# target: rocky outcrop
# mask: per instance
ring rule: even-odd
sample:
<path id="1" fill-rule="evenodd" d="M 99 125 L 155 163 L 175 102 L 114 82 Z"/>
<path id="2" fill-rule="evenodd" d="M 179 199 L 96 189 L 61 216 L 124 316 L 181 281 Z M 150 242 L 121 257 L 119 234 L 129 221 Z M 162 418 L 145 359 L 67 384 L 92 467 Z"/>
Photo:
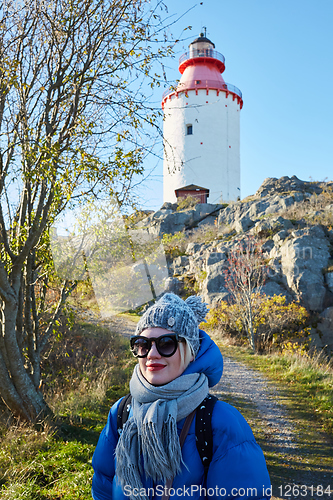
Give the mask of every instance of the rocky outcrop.
<path id="1" fill-rule="evenodd" d="M 281 196 L 280 195 L 268 196 L 263 199 L 257 199 L 253 198 L 252 200 L 235 203 L 230 205 L 224 210 L 220 212 L 218 219 L 219 227 L 228 226 L 238 232 L 242 232 L 246 231 L 262 221 L 263 218 L 282 212 L 296 203 L 298 203 L 304 200 L 304 195 L 301 193 L 292 192 L 294 193 Z"/>
<path id="2" fill-rule="evenodd" d="M 218 204 L 198 204 L 191 209 L 177 211 L 177 204 L 165 203 L 160 210 L 151 214 L 137 225 L 137 227 L 146 230 L 149 234 L 157 237 L 161 237 L 165 234 L 172 234 L 185 229 L 191 229 L 203 224 L 213 224 L 219 213 L 224 207 L 224 205 Z"/>
<path id="3" fill-rule="evenodd" d="M 281 271 L 288 285 L 289 289 L 293 291 L 295 298 L 299 299 L 309 310 L 319 312 L 323 310 L 324 306 L 324 302 L 327 290 L 325 284 L 323 272 L 327 267 L 330 256 L 330 243 L 326 237 L 323 229 L 319 226 L 292 231 L 290 235 L 282 242 L 281 246 L 278 244 L 274 246 L 270 253 L 270 257 L 274 259 L 280 259 Z"/>
<path id="4" fill-rule="evenodd" d="M 265 197 L 270 195 L 272 196 L 278 193 L 282 194 L 286 192 L 297 192 L 305 194 L 309 196 L 313 194 L 321 194 L 325 189 L 333 187 L 333 182 L 313 182 L 303 181 L 294 176 L 291 177 L 285 176 L 279 179 L 275 178 L 266 178 L 256 193 L 256 196 Z"/>
<path id="5" fill-rule="evenodd" d="M 319 315 L 319 323 L 327 336 L 327 330 L 332 329 L 333 288 L 333 183 L 302 181 L 294 177 L 270 178 L 266 179 L 255 195 L 238 202 L 231 203 L 227 206 L 220 205 L 198 204 L 194 208 L 177 212 L 177 205 L 166 204 L 159 210 L 141 222 L 141 227 L 151 234 L 158 235 L 183 231 L 190 239 L 184 254 L 172 259 L 169 268 L 170 281 L 168 286 L 175 290 L 187 290 L 183 280 L 189 279 L 196 282 L 196 290 L 200 292 L 208 304 L 214 305 L 219 301 L 228 299 L 229 294 L 224 272 L 228 257 L 237 242 L 250 236 L 261 242 L 261 247 L 268 272 L 266 281 L 261 291 L 269 296 L 284 294 L 288 300 L 298 300 L 310 311 Z"/>

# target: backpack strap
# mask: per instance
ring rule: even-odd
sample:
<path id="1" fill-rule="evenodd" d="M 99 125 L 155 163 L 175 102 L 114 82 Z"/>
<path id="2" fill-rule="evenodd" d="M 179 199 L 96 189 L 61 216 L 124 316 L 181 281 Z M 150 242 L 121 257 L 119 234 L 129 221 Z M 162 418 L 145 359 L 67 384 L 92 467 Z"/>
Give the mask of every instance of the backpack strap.
<path id="1" fill-rule="evenodd" d="M 208 469 L 212 459 L 213 453 L 213 442 L 212 419 L 212 414 L 216 401 L 219 399 L 213 395 L 209 394 L 198 407 L 196 411 L 195 433 L 196 437 L 196 443 L 197 449 L 204 467 L 205 476 L 207 475 Z"/>
<path id="2" fill-rule="evenodd" d="M 194 417 L 197 410 L 193 410 L 186 418 L 179 437 L 180 444 L 181 448 L 182 448 L 189 430 Z M 170 494 L 170 487 L 171 489 L 173 483 L 174 477 L 168 478 L 165 484 L 165 491 L 162 497 L 161 496 L 161 500 L 169 500 Z"/>
<path id="3" fill-rule="evenodd" d="M 209 394 L 196 409 L 195 433 L 197 449 L 204 467 L 205 476 L 207 475 L 208 469 L 212 459 L 213 453 L 213 437 L 212 424 L 211 422 L 213 409 L 218 398 L 213 395 Z M 117 426 L 118 434 L 120 435 L 125 424 L 128 419 L 131 407 L 131 402 L 132 398 L 131 394 L 127 394 L 121 401 L 118 408 L 117 417 Z"/>
<path id="4" fill-rule="evenodd" d="M 130 393 L 129 393 L 122 399 L 119 405 L 117 413 L 117 428 L 119 437 L 125 424 L 129 417 L 131 406 L 132 397 Z"/>

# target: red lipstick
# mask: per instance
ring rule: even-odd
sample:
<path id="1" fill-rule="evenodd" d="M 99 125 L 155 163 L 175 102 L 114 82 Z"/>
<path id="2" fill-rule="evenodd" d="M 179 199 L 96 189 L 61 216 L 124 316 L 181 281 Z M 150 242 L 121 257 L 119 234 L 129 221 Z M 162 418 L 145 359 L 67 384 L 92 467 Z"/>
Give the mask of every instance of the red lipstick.
<path id="1" fill-rule="evenodd" d="M 152 371 L 158 371 L 164 368 L 166 365 L 161 364 L 157 363 L 152 363 L 154 364 L 146 365 L 147 370 Z"/>

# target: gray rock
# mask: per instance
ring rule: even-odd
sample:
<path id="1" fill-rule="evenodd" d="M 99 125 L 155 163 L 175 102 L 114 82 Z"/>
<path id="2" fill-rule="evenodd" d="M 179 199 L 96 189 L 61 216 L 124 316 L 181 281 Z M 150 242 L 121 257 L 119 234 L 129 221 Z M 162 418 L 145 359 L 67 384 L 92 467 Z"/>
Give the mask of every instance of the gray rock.
<path id="1" fill-rule="evenodd" d="M 223 292 L 221 293 L 211 293 L 204 295 L 202 295 L 204 302 L 208 304 L 208 306 L 212 308 L 216 308 L 221 301 L 227 301 L 231 295 L 227 292 Z"/>
<path id="2" fill-rule="evenodd" d="M 287 230 L 283 229 L 273 236 L 273 240 L 275 244 L 280 244 L 287 238 L 289 234 Z"/>
<path id="3" fill-rule="evenodd" d="M 205 203 L 207 204 L 200 204 L 202 203 L 195 205 L 195 213 L 196 211 L 198 217 L 203 217 L 205 216 L 216 212 L 216 218 L 218 215 L 218 211 L 224 209 L 224 205 L 220 204 L 211 204 Z"/>
<path id="4" fill-rule="evenodd" d="M 215 247 L 215 251 L 217 252 L 226 253 L 227 251 L 227 247 L 224 241 L 217 243 Z"/>
<path id="5" fill-rule="evenodd" d="M 281 258 L 282 257 L 277 257 L 273 258 L 269 261 L 268 276 L 269 279 L 274 279 L 277 277 L 275 276 L 280 276 L 282 275 Z"/>
<path id="6" fill-rule="evenodd" d="M 266 213 L 267 211 L 271 206 L 271 201 L 269 200 L 259 200 L 257 201 L 252 203 L 249 210 L 249 216 L 252 218 L 257 218 Z"/>
<path id="7" fill-rule="evenodd" d="M 320 315 L 321 321 L 317 324 L 317 329 L 320 333 L 321 347 L 324 348 L 327 354 L 333 356 L 333 307 L 327 307 Z"/>
<path id="8" fill-rule="evenodd" d="M 216 222 L 218 216 L 216 215 L 212 215 L 214 216 L 208 216 L 206 217 L 198 223 L 197 222 L 197 227 L 204 227 L 209 226 L 214 227 L 216 223 Z"/>
<path id="9" fill-rule="evenodd" d="M 205 260 L 201 255 L 195 254 L 194 256 L 190 256 L 189 263 L 189 268 L 188 272 L 193 275 L 198 276 L 204 270 L 205 266 Z"/>
<path id="10" fill-rule="evenodd" d="M 256 193 L 257 196 L 263 197 L 274 194 L 279 193 L 290 192 L 295 191 L 303 193 L 314 193 L 318 194 L 322 192 L 323 186 L 331 183 L 311 182 L 303 181 L 294 176 L 290 178 L 288 176 L 284 176 L 279 179 L 275 178 L 266 178 Z"/>
<path id="11" fill-rule="evenodd" d="M 180 275 L 184 274 L 189 267 L 190 263 L 189 262 L 189 257 L 187 256 L 179 256 L 173 260 L 172 266 L 174 275 Z"/>
<path id="12" fill-rule="evenodd" d="M 184 286 L 183 282 L 174 277 L 172 278 L 167 278 L 165 282 L 165 292 L 172 293 L 179 295 L 183 292 Z"/>
<path id="13" fill-rule="evenodd" d="M 177 266 L 181 267 L 185 267 L 189 265 L 189 257 L 187 256 L 179 256 L 174 259 L 174 264 Z"/>
<path id="14" fill-rule="evenodd" d="M 295 202 L 297 202 L 298 203 L 303 201 L 305 197 L 305 194 L 304 194 L 300 192 L 293 192 L 293 196 L 295 200 Z"/>
<path id="15" fill-rule="evenodd" d="M 284 287 L 278 283 L 274 281 L 267 281 L 263 286 L 261 290 L 261 293 L 267 296 L 272 297 L 275 295 L 283 295 L 289 299 L 290 299 L 290 295 Z"/>
<path id="16" fill-rule="evenodd" d="M 325 280 L 330 291 L 333 293 L 333 272 L 329 272 L 325 274 Z"/>
<path id="17" fill-rule="evenodd" d="M 316 226 L 309 229 L 294 231 L 291 238 L 285 241 L 281 247 L 281 262 L 282 272 L 286 277 L 288 285 L 303 302 L 307 308 L 313 311 L 322 311 L 326 292 L 324 284 L 324 279 L 322 271 L 327 265 L 329 257 L 329 245 L 322 228 Z"/>
<path id="18" fill-rule="evenodd" d="M 323 203 L 317 205 L 316 197 L 325 189 L 333 187 L 333 183 L 316 183 L 302 181 L 296 177 L 286 177 L 266 179 L 255 195 L 242 201 L 232 202 L 228 206 L 208 204 L 199 204 L 189 209 L 176 212 L 177 204 L 166 203 L 156 212 L 149 215 L 138 223 L 140 240 L 149 240 L 167 233 L 173 234 L 178 231 L 183 231 L 194 239 L 198 227 L 210 227 L 218 219 L 218 228 L 221 241 L 216 240 L 208 243 L 189 243 L 186 250 L 187 257 L 179 257 L 173 261 L 170 274 L 181 276 L 195 277 L 201 288 L 201 292 L 210 304 L 216 303 L 229 295 L 224 282 L 223 269 L 227 256 L 232 250 L 237 240 L 246 240 L 250 234 L 270 239 L 263 243 L 262 250 L 270 258 L 267 281 L 262 290 L 269 295 L 284 294 L 287 298 L 300 299 L 308 309 L 319 312 L 326 306 L 332 304 L 333 290 L 333 273 L 322 274 L 328 265 L 329 251 L 329 242 L 333 243 L 333 230 L 316 225 L 316 217 L 321 220 L 328 219 L 328 212 L 333 212 L 333 204 L 323 207 Z M 298 209 L 300 203 L 299 214 L 307 214 L 311 229 L 300 226 L 298 230 L 290 221 L 280 216 L 290 207 L 295 206 L 295 214 Z M 181 290 L 180 280 L 170 281 L 168 286 L 175 290 Z M 203 232 L 198 230 L 201 236 Z"/>
<path id="19" fill-rule="evenodd" d="M 173 204 L 164 204 L 162 208 L 139 223 L 140 227 L 147 227 L 150 234 L 161 237 L 164 234 L 173 234 L 179 231 L 196 226 L 198 224 L 205 218 L 209 218 L 210 214 L 214 212 L 216 218 L 219 210 L 223 208 L 223 205 L 201 204 L 197 204 L 194 208 L 181 211 L 173 211 Z M 210 218 L 210 222 L 215 219 Z"/>
<path id="20" fill-rule="evenodd" d="M 202 291 L 205 296 L 212 293 L 216 294 L 217 293 L 229 293 L 225 286 L 225 281 L 224 270 L 227 266 L 222 261 L 209 266 L 206 269 L 206 277 L 203 282 L 202 287 Z"/>
<path id="21" fill-rule="evenodd" d="M 280 207 L 281 205 L 282 209 L 285 209 L 294 204 L 296 201 L 294 197 L 295 196 L 289 195 L 291 196 L 288 196 L 281 198 L 280 203 Z"/>
<path id="22" fill-rule="evenodd" d="M 165 202 L 162 206 L 160 210 L 170 210 L 174 211 L 176 210 L 178 205 L 177 203 Z"/>
<path id="23" fill-rule="evenodd" d="M 262 246 L 261 249 L 263 253 L 270 253 L 274 246 L 274 241 L 272 239 L 268 239 Z"/>
<path id="24" fill-rule="evenodd" d="M 184 229 L 192 224 L 194 219 L 194 211 L 192 210 L 181 212 L 175 212 L 170 209 L 164 209 L 156 212 L 145 219 L 138 224 L 139 227 L 147 227 L 149 234 L 160 237 L 164 234 L 173 234 L 179 231 L 183 231 Z"/>
<path id="25" fill-rule="evenodd" d="M 235 219 L 235 215 L 238 207 L 236 203 L 233 203 L 228 206 L 218 214 L 218 225 L 220 228 L 226 225 L 230 225 L 234 223 Z"/>
<path id="26" fill-rule="evenodd" d="M 287 230 L 293 227 L 292 223 L 288 220 L 280 216 L 275 216 L 271 217 L 268 217 L 257 222 L 254 227 L 250 232 L 259 236 L 263 236 L 267 234 L 276 232 L 283 229 Z"/>
<path id="27" fill-rule="evenodd" d="M 171 209 L 161 209 L 151 214 L 151 216 L 150 217 L 152 221 L 158 221 L 162 219 L 166 218 L 167 215 L 173 214 L 173 210 Z"/>
<path id="28" fill-rule="evenodd" d="M 219 262 L 223 261 L 227 259 L 226 254 L 221 252 L 212 252 L 208 254 L 206 262 L 206 265 L 209 266 L 213 265 Z"/>
<path id="29" fill-rule="evenodd" d="M 327 307 L 320 315 L 320 317 L 326 320 L 327 320 L 333 324 L 333 307 Z M 332 336 L 333 334 L 333 328 L 332 330 Z"/>
<path id="30" fill-rule="evenodd" d="M 186 254 L 189 255 L 193 255 L 199 252 L 203 246 L 204 244 L 192 242 L 190 243 L 189 243 L 186 249 Z"/>
<path id="31" fill-rule="evenodd" d="M 255 222 L 249 217 L 247 216 L 245 216 L 241 218 L 236 220 L 234 224 L 234 228 L 238 233 L 241 232 L 245 232 L 249 229 L 254 226 Z"/>

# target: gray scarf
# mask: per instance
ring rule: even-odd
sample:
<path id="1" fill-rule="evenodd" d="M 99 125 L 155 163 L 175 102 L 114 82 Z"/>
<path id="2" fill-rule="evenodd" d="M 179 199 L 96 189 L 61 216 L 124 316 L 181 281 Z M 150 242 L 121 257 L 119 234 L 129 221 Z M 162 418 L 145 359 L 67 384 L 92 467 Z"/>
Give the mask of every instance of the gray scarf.
<path id="1" fill-rule="evenodd" d="M 130 390 L 132 397 L 133 415 L 125 424 L 116 448 L 116 474 L 123 489 L 126 485 L 140 490 L 143 486 L 140 476 L 144 473 L 154 481 L 165 481 L 177 475 L 181 469 L 182 458 L 176 422 L 186 417 L 201 403 L 208 393 L 208 381 L 206 375 L 197 373 L 180 376 L 169 383 L 162 386 L 153 386 L 143 377 L 137 364 L 130 382 Z M 148 499 L 143 494 L 140 499 Z M 142 469 L 141 455 L 143 459 L 143 467 Z M 139 497 L 130 495 L 132 499 Z"/>

